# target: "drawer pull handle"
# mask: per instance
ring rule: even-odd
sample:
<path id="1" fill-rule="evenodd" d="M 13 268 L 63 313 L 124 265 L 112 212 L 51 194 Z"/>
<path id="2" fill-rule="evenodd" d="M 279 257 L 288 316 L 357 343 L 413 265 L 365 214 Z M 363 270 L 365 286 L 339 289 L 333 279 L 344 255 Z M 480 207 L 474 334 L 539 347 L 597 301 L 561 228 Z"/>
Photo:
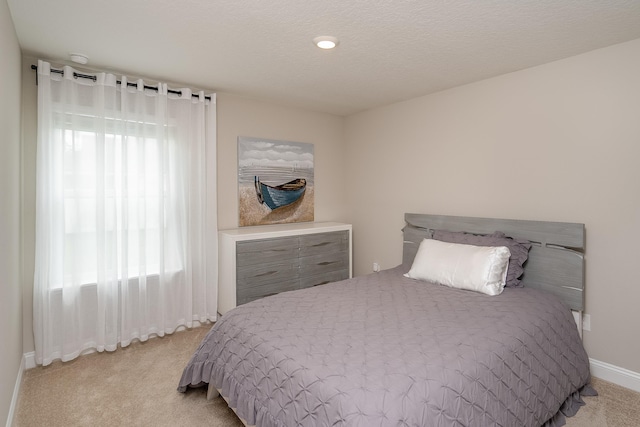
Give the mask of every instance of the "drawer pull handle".
<path id="1" fill-rule="evenodd" d="M 321 262 L 316 265 L 319 265 L 324 266 L 333 264 L 337 262 L 338 261 L 324 261 L 326 262 Z"/>
<path id="2" fill-rule="evenodd" d="M 332 243 L 333 242 L 323 242 L 321 243 L 319 243 L 311 246 L 315 247 L 319 247 L 328 245 Z"/>
<path id="3" fill-rule="evenodd" d="M 317 286 L 323 285 L 331 282 L 329 281 L 326 281 L 313 285 L 314 287 Z"/>
<path id="4" fill-rule="evenodd" d="M 277 271 L 273 270 L 275 271 L 269 271 L 264 273 L 258 274 L 254 277 L 260 277 L 269 275 L 277 273 Z"/>

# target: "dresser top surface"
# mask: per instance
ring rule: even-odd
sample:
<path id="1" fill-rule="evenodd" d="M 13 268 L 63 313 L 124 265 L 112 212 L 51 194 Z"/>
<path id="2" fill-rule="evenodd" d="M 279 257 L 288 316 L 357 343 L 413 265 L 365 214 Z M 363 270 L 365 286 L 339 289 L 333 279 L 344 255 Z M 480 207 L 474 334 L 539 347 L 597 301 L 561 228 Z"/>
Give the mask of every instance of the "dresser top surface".
<path id="1" fill-rule="evenodd" d="M 336 222 L 310 222 L 306 223 L 278 224 L 273 225 L 244 227 L 224 230 L 219 230 L 219 234 L 240 239 L 275 237 L 290 235 L 309 234 L 314 233 L 347 230 L 351 230 L 351 224 Z"/>

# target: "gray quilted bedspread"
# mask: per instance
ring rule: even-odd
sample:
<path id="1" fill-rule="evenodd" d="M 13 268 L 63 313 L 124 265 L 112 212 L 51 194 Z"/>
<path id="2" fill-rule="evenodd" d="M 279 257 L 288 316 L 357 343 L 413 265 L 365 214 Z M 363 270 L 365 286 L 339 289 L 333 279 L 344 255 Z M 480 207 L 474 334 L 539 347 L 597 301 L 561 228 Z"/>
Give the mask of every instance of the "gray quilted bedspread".
<path id="1" fill-rule="evenodd" d="M 517 426 L 563 425 L 564 418 L 559 411 L 562 405 L 571 413 L 579 402 L 579 391 L 590 379 L 588 360 L 569 309 L 551 295 L 531 289 L 507 288 L 500 296 L 490 296 L 470 291 L 453 289 L 402 277 L 406 269 L 399 268 L 300 291 L 284 293 L 243 305 L 222 316 L 203 341 L 184 370 L 178 391 L 212 382 L 242 419 L 261 427 L 290 426 Z"/>

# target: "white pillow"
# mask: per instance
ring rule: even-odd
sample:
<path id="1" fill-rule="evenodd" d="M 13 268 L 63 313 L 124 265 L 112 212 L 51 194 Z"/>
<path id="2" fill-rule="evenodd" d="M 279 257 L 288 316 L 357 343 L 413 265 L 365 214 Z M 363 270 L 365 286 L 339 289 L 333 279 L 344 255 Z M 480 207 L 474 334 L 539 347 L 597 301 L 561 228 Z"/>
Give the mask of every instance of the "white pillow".
<path id="1" fill-rule="evenodd" d="M 483 247 L 463 244 L 451 243 L 430 239 L 423 239 L 416 254 L 414 261 L 410 270 L 405 276 L 410 278 L 427 281 L 456 288 L 476 291 L 491 295 L 499 295 L 504 289 L 510 255 L 510 250 L 506 246 L 494 247 Z"/>

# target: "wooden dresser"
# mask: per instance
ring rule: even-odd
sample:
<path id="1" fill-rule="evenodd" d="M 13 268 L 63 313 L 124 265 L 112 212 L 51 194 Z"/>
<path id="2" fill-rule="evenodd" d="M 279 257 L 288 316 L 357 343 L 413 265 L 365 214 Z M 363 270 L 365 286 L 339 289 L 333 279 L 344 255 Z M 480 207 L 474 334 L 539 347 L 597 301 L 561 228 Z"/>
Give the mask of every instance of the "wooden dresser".
<path id="1" fill-rule="evenodd" d="M 352 277 L 352 228 L 350 224 L 331 222 L 314 222 L 310 223 L 288 224 L 240 228 L 219 231 L 219 264 L 218 313 L 223 314 L 235 307 L 253 300 L 286 291 L 306 288 Z"/>

